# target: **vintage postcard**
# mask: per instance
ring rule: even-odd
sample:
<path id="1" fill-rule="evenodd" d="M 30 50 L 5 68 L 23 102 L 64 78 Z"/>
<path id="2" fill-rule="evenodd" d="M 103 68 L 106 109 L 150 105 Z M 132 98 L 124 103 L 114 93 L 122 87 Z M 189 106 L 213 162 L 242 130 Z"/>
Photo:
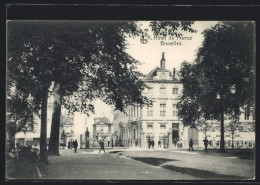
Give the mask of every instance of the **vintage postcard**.
<path id="1" fill-rule="evenodd" d="M 152 20 L 148 21 L 106 20 L 7 20 L 7 65 L 6 154 L 6 180 L 24 179 L 29 180 L 254 180 L 255 174 L 255 21 L 204 21 Z"/>

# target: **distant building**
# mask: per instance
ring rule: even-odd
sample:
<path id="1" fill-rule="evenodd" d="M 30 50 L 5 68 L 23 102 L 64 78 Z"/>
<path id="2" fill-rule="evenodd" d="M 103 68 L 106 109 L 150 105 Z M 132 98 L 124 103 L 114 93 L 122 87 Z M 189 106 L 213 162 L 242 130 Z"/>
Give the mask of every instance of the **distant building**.
<path id="1" fill-rule="evenodd" d="M 62 117 L 62 119 L 60 127 L 60 143 L 64 143 L 65 145 L 66 147 L 68 142 L 68 141 L 72 139 L 74 139 L 74 117 Z"/>
<path id="2" fill-rule="evenodd" d="M 40 117 L 36 116 L 34 121 L 38 124 L 34 126 L 34 132 L 28 132 L 24 133 L 22 132 L 16 133 L 15 138 L 15 142 L 20 144 L 22 146 L 29 146 L 33 145 L 40 146 L 40 135 L 41 121 Z M 74 116 L 72 117 L 68 117 L 66 113 L 66 110 L 62 109 L 63 113 L 61 116 L 60 123 L 60 134 L 59 139 L 60 137 L 60 142 L 67 144 L 68 139 L 74 139 Z M 47 114 L 47 145 L 49 142 L 51 129 L 51 125 L 53 108 L 53 98 L 52 96 L 48 99 Z"/>
<path id="3" fill-rule="evenodd" d="M 111 124 L 108 118 L 104 117 L 100 117 L 98 118 L 94 118 L 93 131 L 93 146 L 99 146 L 98 143 L 99 140 L 103 139 L 107 142 L 105 143 L 109 142 L 107 141 L 112 142 L 113 132 L 114 131 L 112 122 Z"/>
<path id="4" fill-rule="evenodd" d="M 20 144 L 20 146 L 29 146 L 33 145 L 40 146 L 40 136 L 41 120 L 39 116 L 35 116 L 34 121 L 38 124 L 34 125 L 34 132 L 25 132 L 27 133 L 22 132 L 16 133 L 15 138 L 15 142 Z M 53 97 L 51 97 L 48 99 L 47 112 L 47 144 L 49 143 L 51 126 L 52 115 L 53 107 Z"/>
<path id="5" fill-rule="evenodd" d="M 114 130 L 118 133 L 119 146 L 129 146 L 148 147 L 148 140 L 154 140 L 156 148 L 160 140 L 161 144 L 161 147 L 188 147 L 188 143 L 191 138 L 193 139 L 195 147 L 204 147 L 203 142 L 205 135 L 199 128 L 190 126 L 185 126 L 180 118 L 179 119 L 176 106 L 182 93 L 183 86 L 176 74 L 175 68 L 171 71 L 165 69 L 165 57 L 163 52 L 160 64 L 160 68 L 158 67 L 152 70 L 146 77 L 142 79 L 148 87 L 143 93 L 149 99 L 153 102 L 152 105 L 143 107 L 135 106 L 130 106 L 126 108 L 125 113 L 118 111 L 119 110 L 113 112 L 113 116 Z M 242 110 L 243 113 L 239 116 L 240 125 L 249 129 L 237 129 L 233 135 L 233 141 L 238 142 L 237 146 L 246 147 L 250 147 L 254 146 L 255 136 L 254 124 L 255 124 L 251 110 Z M 219 147 L 220 137 L 220 128 L 217 127 L 221 125 L 213 120 L 208 120 L 214 123 L 211 130 L 207 134 L 208 138 L 211 142 L 211 147 Z M 226 146 L 229 147 L 232 139 L 230 133 L 227 129 L 225 132 L 225 138 Z M 229 124 L 232 119 L 226 116 L 225 125 Z"/>

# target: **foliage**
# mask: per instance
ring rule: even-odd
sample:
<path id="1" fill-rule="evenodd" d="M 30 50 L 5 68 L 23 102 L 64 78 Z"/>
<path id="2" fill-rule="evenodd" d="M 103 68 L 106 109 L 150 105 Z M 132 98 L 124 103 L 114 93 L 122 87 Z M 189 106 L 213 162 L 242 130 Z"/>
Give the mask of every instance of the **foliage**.
<path id="1" fill-rule="evenodd" d="M 37 108 L 34 106 L 38 106 L 33 103 L 33 98 L 18 91 L 14 92 L 16 93 L 8 94 L 10 95 L 7 100 L 7 128 L 9 132 L 12 132 L 12 134 L 23 131 L 24 132 L 33 132 L 34 130 L 35 123 L 34 116 L 37 116 L 38 112 L 36 112 Z"/>
<path id="2" fill-rule="evenodd" d="M 195 63 L 191 64 L 184 62 L 181 69 L 181 73 L 183 85 L 183 94 L 178 105 L 179 114 L 183 119 L 185 125 L 190 124 L 201 117 L 218 119 L 221 123 L 221 140 L 224 141 L 224 113 L 230 113 L 236 115 L 240 115 L 240 108 L 245 106 L 250 107 L 254 107 L 254 84 L 255 80 L 254 51 L 254 37 L 255 39 L 254 30 L 255 27 L 253 22 L 220 22 L 213 27 L 204 31 L 204 40 L 202 45 L 198 51 Z"/>
<path id="3" fill-rule="evenodd" d="M 196 125 L 203 134 L 204 132 L 205 138 L 206 136 L 208 131 L 210 131 L 212 127 L 212 123 L 208 121 L 203 118 L 199 119 L 196 123 Z"/>
<path id="4" fill-rule="evenodd" d="M 234 112 L 235 114 L 239 114 L 239 108 L 245 105 L 253 106 L 254 102 L 254 79 L 255 75 L 254 60 L 254 24 L 251 22 L 221 22 L 211 29 L 204 31 L 204 35 L 205 39 L 202 46 L 199 50 L 197 56 L 196 63 L 205 77 L 208 84 L 205 92 L 210 98 L 215 109 L 204 109 L 207 114 L 219 114 L 221 110 L 221 106 L 225 108 L 224 112 Z M 222 101 L 218 101 L 216 97 L 217 95 L 221 95 Z"/>
<path id="5" fill-rule="evenodd" d="M 123 111 L 125 106 L 136 104 L 146 104 L 147 98 L 142 96 L 142 91 L 144 88 L 144 82 L 140 80 L 141 73 L 136 71 L 136 65 L 140 64 L 125 52 L 127 46 L 126 39 L 126 35 L 131 35 L 138 36 L 144 33 L 137 25 L 135 21 L 118 21 L 115 23 L 111 21 L 9 21 L 7 27 L 7 50 L 8 64 L 7 62 L 8 78 L 8 89 L 14 84 L 14 87 L 25 94 L 33 97 L 36 111 L 47 106 L 47 102 L 43 101 L 45 96 L 46 89 L 50 88 L 52 83 L 59 84 L 60 87 L 57 93 L 62 97 L 64 106 L 72 112 L 79 111 L 83 112 L 94 111 L 94 108 L 91 102 L 94 98 L 100 98 L 105 102 L 109 104 L 114 104 L 116 109 Z M 171 25 L 172 28 L 180 27 L 184 30 L 188 30 L 190 23 L 184 23 L 177 25 Z M 46 118 L 41 120 L 45 122 Z M 43 126 L 47 123 L 41 123 Z"/>
<path id="6" fill-rule="evenodd" d="M 182 35 L 181 31 L 185 31 L 193 33 L 197 32 L 190 26 L 195 22 L 193 21 L 151 21 L 149 26 L 150 26 L 153 32 L 156 36 L 160 35 L 161 36 L 172 36 L 181 37 Z"/>
<path id="7" fill-rule="evenodd" d="M 184 126 L 185 125 L 193 125 L 197 119 L 198 120 L 201 117 L 200 106 L 198 98 L 202 90 L 202 87 L 198 80 L 198 76 L 196 72 L 196 66 L 187 62 L 183 62 L 181 68 L 180 72 L 181 80 L 183 84 L 183 88 L 182 95 L 180 98 L 180 100 L 177 104 L 178 114 L 179 117 L 183 119 Z"/>

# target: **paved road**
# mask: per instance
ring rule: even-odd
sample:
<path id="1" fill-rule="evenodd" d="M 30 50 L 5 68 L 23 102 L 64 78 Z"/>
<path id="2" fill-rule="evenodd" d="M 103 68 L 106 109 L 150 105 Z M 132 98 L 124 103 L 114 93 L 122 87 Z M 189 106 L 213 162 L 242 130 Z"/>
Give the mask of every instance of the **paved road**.
<path id="1" fill-rule="evenodd" d="M 106 154 L 103 153 L 99 154 L 98 149 L 86 150 L 80 150 L 75 154 L 73 150 L 66 149 L 60 150 L 61 156 L 49 156 L 49 163 L 45 172 L 42 172 L 43 176 L 42 179 L 66 179 L 89 180 L 216 180 L 231 180 L 252 179 L 254 175 L 254 161 L 252 160 L 241 159 L 230 156 L 219 156 L 194 152 L 175 150 L 155 150 L 115 149 Z"/>
<path id="2" fill-rule="evenodd" d="M 111 153 L 104 154 L 104 153 L 99 154 L 97 150 L 79 150 L 76 154 L 71 150 L 65 149 L 60 151 L 61 156 L 49 156 L 49 164 L 47 165 L 46 174 L 43 173 L 43 179 L 66 179 L 89 180 L 170 180 L 187 179 L 185 180 L 197 179 L 190 175 L 174 172 L 170 170 L 138 161 L 119 155 Z"/>

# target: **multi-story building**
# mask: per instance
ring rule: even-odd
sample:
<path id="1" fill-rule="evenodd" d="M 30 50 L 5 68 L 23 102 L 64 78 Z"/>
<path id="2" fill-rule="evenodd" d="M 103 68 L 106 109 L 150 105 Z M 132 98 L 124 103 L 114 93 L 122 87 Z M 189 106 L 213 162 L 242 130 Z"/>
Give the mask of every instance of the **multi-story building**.
<path id="1" fill-rule="evenodd" d="M 119 145 L 124 146 L 132 146 L 147 147 L 148 140 L 154 140 L 156 146 L 158 146 L 158 141 L 161 142 L 162 147 L 188 147 L 188 142 L 192 137 L 195 147 L 203 147 L 203 140 L 206 134 L 202 132 L 200 128 L 189 126 L 184 126 L 183 122 L 178 116 L 176 105 L 177 105 L 178 100 L 182 93 L 182 84 L 177 76 L 174 68 L 172 72 L 165 68 L 165 57 L 163 52 L 162 54 L 162 58 L 160 62 L 160 68 L 158 67 L 152 70 L 146 77 L 142 79 L 148 87 L 143 93 L 146 96 L 152 101 L 152 105 L 140 107 L 138 106 L 130 106 L 126 108 L 125 113 L 118 111 L 114 111 L 113 118 L 114 128 L 118 135 Z M 249 128 L 247 132 L 243 129 L 237 129 L 235 133 L 230 134 L 230 131 L 226 130 L 225 134 L 226 145 L 229 147 L 233 136 L 233 140 L 242 143 L 248 143 L 239 145 L 244 145 L 253 146 L 255 137 L 254 130 L 254 120 L 247 109 L 245 113 L 240 115 L 240 126 L 245 125 Z M 220 126 L 219 122 L 213 120 L 209 120 L 212 124 L 211 130 L 206 133 L 207 138 L 210 142 L 211 146 L 218 146 L 220 138 L 220 135 L 218 126 Z M 227 117 L 225 121 L 226 125 L 230 123 L 231 119 Z"/>
<path id="2" fill-rule="evenodd" d="M 172 143 L 176 144 L 180 137 L 183 133 L 179 130 L 182 126 L 182 121 L 178 118 L 176 105 L 178 101 L 178 98 L 182 91 L 182 84 L 179 79 L 175 75 L 175 70 L 174 68 L 172 74 L 170 70 L 165 69 L 165 63 L 164 52 L 162 58 L 160 62 L 160 68 L 158 67 L 152 70 L 146 77 L 142 79 L 146 83 L 148 87 L 143 93 L 152 101 L 152 105 L 148 106 L 141 107 L 135 106 L 131 106 L 126 109 L 126 114 L 122 113 L 118 111 L 114 112 L 114 124 L 119 126 L 116 126 L 119 137 L 122 141 L 122 145 L 127 146 L 131 146 L 136 145 L 146 147 L 148 139 L 155 141 L 156 146 L 159 140 L 164 147 L 172 146 Z"/>

